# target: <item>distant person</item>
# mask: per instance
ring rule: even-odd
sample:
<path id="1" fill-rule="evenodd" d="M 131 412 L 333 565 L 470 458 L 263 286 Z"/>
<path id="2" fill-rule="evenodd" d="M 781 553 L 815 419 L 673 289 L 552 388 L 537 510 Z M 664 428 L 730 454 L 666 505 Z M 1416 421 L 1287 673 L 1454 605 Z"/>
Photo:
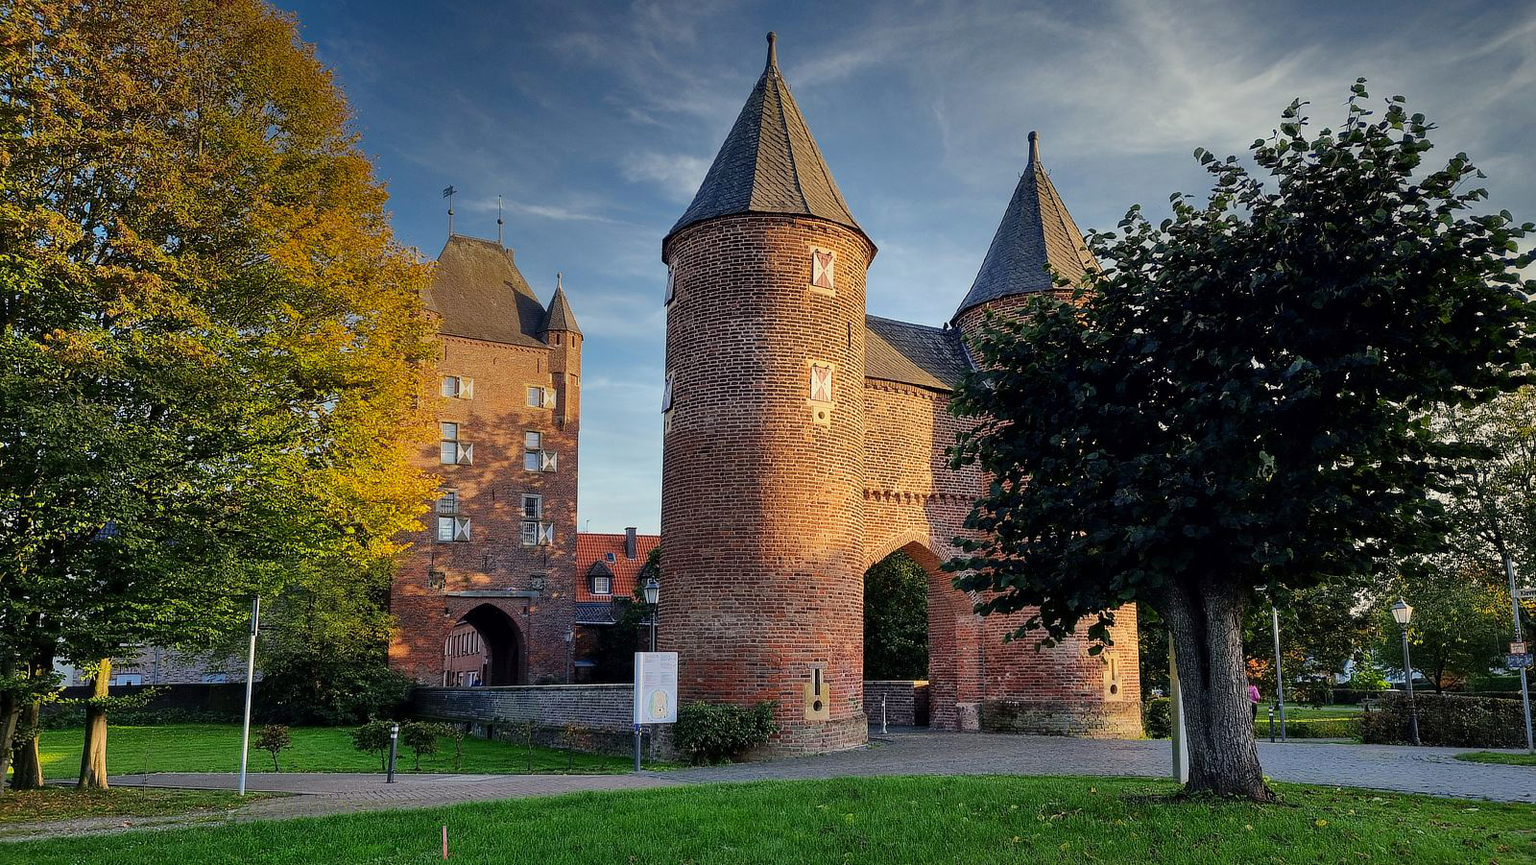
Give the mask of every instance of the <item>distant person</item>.
<path id="1" fill-rule="evenodd" d="M 1251 719 L 1255 724 L 1257 717 L 1257 709 L 1261 699 L 1260 691 L 1256 685 L 1250 681 L 1248 685 L 1246 693 L 1251 705 Z"/>

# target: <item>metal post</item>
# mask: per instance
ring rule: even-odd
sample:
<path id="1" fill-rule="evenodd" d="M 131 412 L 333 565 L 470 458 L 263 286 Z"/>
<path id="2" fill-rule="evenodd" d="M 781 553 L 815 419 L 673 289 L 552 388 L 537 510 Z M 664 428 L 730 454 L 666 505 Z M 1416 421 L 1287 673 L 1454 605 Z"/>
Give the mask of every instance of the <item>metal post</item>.
<path id="1" fill-rule="evenodd" d="M 1275 713 L 1273 707 L 1269 707 L 1267 711 L 1268 718 L 1269 736 L 1271 743 L 1276 742 L 1275 731 Z"/>
<path id="2" fill-rule="evenodd" d="M 259 596 L 253 599 L 249 633 L 249 645 L 245 697 L 238 795 L 245 795 L 246 787 L 250 724 L 252 705 L 254 661 L 259 624 L 260 603 Z"/>
<path id="3" fill-rule="evenodd" d="M 1185 722 L 1180 683 L 1172 640 L 1170 633 L 1169 652 L 1170 686 L 1170 720 L 1172 747 L 1172 769 L 1174 779 L 1182 784 L 1189 783 L 1189 761 L 1185 738 Z"/>
<path id="4" fill-rule="evenodd" d="M 636 723 L 634 726 L 634 772 L 641 772 L 642 732 L 641 724 Z"/>
<path id="5" fill-rule="evenodd" d="M 1406 690 L 1410 705 L 1411 737 L 1411 743 L 1416 746 L 1420 744 L 1419 733 L 1412 681 L 1412 666 L 1409 652 L 1408 627 L 1405 623 L 1401 628 L 1401 633 Z"/>
<path id="6" fill-rule="evenodd" d="M 394 783 L 397 751 L 397 745 L 399 729 L 398 722 L 391 725 L 390 734 L 390 740 L 386 783 Z"/>
<path id="7" fill-rule="evenodd" d="M 653 608 L 650 618 L 650 650 L 652 653 L 656 652 L 656 614 Z"/>
<path id="8" fill-rule="evenodd" d="M 1519 643 L 1524 641 L 1515 572 L 1512 560 L 1507 552 L 1502 552 L 1503 562 L 1510 585 L 1510 589 L 1514 626 L 1514 642 Z M 1519 670 L 1527 747 L 1529 753 L 1536 753 L 1536 741 L 1533 741 L 1533 729 L 1527 670 L 1523 664 Z"/>
<path id="9" fill-rule="evenodd" d="M 887 728 L 886 695 L 882 694 L 881 699 L 882 718 L 881 725 L 881 735 L 887 735 Z"/>
<path id="10" fill-rule="evenodd" d="M 1280 646 L 1278 615 L 1277 609 L 1272 605 L 1272 629 L 1276 664 L 1275 668 L 1276 676 L 1276 695 L 1280 719 L 1280 738 L 1282 742 L 1287 740 L 1287 731 L 1284 698 L 1283 673 Z"/>

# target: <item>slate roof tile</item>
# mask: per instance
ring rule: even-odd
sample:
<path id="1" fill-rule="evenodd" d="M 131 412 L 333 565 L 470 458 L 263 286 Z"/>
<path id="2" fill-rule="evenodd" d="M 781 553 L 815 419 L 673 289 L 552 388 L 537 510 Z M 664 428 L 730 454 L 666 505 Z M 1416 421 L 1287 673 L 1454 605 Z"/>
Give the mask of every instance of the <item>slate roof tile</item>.
<path id="1" fill-rule="evenodd" d="M 439 331 L 444 334 L 517 345 L 546 347 L 539 337 L 547 312 L 515 265 L 512 251 L 493 241 L 452 234 L 437 259 L 431 284 L 424 299 L 428 307 L 440 316 Z"/>
<path id="2" fill-rule="evenodd" d="M 892 320 L 875 316 L 866 316 L 865 373 L 866 378 L 904 383 L 941 391 L 952 391 L 970 366 L 958 329 L 946 329 Z"/>

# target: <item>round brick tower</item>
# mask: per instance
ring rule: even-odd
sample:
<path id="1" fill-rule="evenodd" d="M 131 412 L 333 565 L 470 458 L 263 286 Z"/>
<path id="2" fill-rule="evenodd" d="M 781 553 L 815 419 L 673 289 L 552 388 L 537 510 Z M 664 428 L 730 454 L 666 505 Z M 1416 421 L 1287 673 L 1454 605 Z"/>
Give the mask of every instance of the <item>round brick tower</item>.
<path id="1" fill-rule="evenodd" d="M 862 705 L 862 656 L 865 273 L 875 249 L 849 211 L 776 65 L 773 34 L 769 34 L 768 63 L 691 205 L 662 243 L 662 258 L 669 268 L 661 530 L 663 582 L 659 649 L 680 652 L 680 699 L 742 704 L 776 700 L 780 732 L 768 749 L 777 753 L 838 750 L 868 740 Z"/>

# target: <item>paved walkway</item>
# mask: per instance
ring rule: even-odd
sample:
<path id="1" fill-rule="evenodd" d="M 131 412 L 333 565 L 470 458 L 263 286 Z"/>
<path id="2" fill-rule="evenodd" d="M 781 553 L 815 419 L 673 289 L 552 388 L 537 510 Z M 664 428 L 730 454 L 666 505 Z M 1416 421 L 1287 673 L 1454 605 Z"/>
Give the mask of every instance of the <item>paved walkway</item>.
<path id="1" fill-rule="evenodd" d="M 1171 761 L 1169 741 L 1099 740 L 991 734 L 952 734 L 907 727 L 873 739 L 869 747 L 828 755 L 630 775 L 514 775 L 402 774 L 390 785 L 378 774 L 328 773 L 259 773 L 248 776 L 249 791 L 293 794 L 255 801 L 232 812 L 155 818 L 100 818 L 11 828 L 4 840 L 112 831 L 276 819 L 592 791 L 643 789 L 681 784 L 885 775 L 1126 775 L 1167 777 Z M 1453 755 L 1472 749 L 1432 748 L 1304 742 L 1277 744 L 1260 741 L 1260 758 L 1268 776 L 1280 781 L 1373 788 L 1389 791 L 1536 803 L 1536 768 L 1457 761 Z M 113 776 L 112 785 L 233 790 L 235 777 L 226 774 L 163 774 Z"/>
<path id="2" fill-rule="evenodd" d="M 908 727 L 874 739 L 870 747 L 828 755 L 666 772 L 665 777 L 694 782 L 911 774 L 1132 775 L 1168 777 L 1171 767 L 1171 746 L 1167 740 L 1097 740 L 993 734 L 952 734 Z M 1480 749 L 1441 748 L 1299 742 L 1274 744 L 1260 741 L 1260 759 L 1268 776 L 1279 781 L 1374 788 L 1389 791 L 1536 803 L 1536 768 L 1457 761 L 1454 754 Z"/>

